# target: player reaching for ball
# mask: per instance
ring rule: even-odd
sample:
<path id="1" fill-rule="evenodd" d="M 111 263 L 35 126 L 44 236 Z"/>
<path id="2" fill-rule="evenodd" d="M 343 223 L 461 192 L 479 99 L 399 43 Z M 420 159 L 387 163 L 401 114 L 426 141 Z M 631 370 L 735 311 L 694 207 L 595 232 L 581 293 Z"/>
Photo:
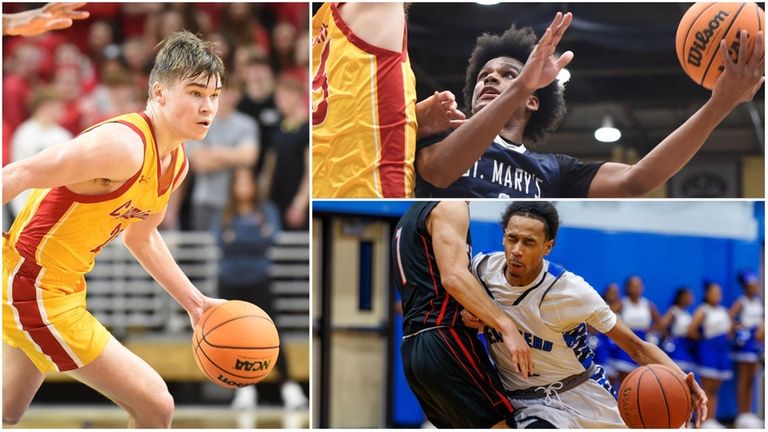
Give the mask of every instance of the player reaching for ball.
<path id="1" fill-rule="evenodd" d="M 567 52 L 557 59 L 551 55 L 553 46 L 544 51 L 544 40 L 550 40 L 547 31 L 537 47 L 535 33 L 529 28 L 517 29 L 514 25 L 501 36 L 486 34 L 479 37 L 467 69 L 463 98 L 471 115 L 459 128 L 418 141 L 416 157 L 416 197 L 545 197 L 640 197 L 658 188 L 688 163 L 719 123 L 739 104 L 751 100 L 764 81 L 764 33 L 758 31 L 753 51 L 748 53 L 746 32 L 741 31 L 737 60 L 730 59 L 724 40 L 720 45 L 725 67 L 706 103 L 684 123 L 664 139 L 650 152 L 634 165 L 611 162 L 584 163 L 568 155 L 532 152 L 527 147 L 541 143 L 547 132 L 554 130 L 562 119 L 566 111 L 562 85 L 555 81 L 556 73 L 569 62 L 574 54 Z M 569 12 L 565 17 L 565 29 L 573 18 Z M 541 69 L 541 61 L 547 66 Z"/>
<path id="2" fill-rule="evenodd" d="M 122 232 L 125 245 L 147 271 L 188 312 L 193 326 L 207 309 L 224 301 L 207 297 L 191 284 L 174 260 L 156 226 L 162 221 L 170 194 L 183 180 L 189 167 L 181 144 L 184 139 L 202 140 L 216 115 L 225 67 L 211 45 L 184 31 L 168 36 L 157 55 L 149 80 L 149 96 L 146 111 L 119 116 L 91 127 L 72 140 L 51 147 L 27 159 L 3 167 L 3 205 L 24 190 L 34 189 L 3 242 L 3 424 L 16 424 L 23 415 L 48 372 L 61 371 L 102 393 L 129 412 L 132 427 L 169 427 L 175 404 L 160 375 L 139 357 L 124 347 L 86 309 L 86 286 L 84 274 L 90 271 L 99 252 Z"/>
<path id="3" fill-rule="evenodd" d="M 594 362 L 594 354 L 589 347 L 587 325 L 605 334 L 641 365 L 656 363 L 672 368 L 686 382 L 692 394 L 697 426 L 706 416 L 706 397 L 691 373 L 687 375 L 658 347 L 640 339 L 620 321 L 596 291 L 580 277 L 545 259 L 554 246 L 559 222 L 557 210 L 550 202 L 529 201 L 510 203 L 502 218 L 504 252 L 479 254 L 473 258 L 471 266 L 473 272 L 496 302 L 517 324 L 518 328 L 531 348 L 533 362 L 536 366 L 535 374 L 525 379 L 515 372 L 503 344 L 503 336 L 485 325 L 484 330 L 489 349 L 508 395 L 516 411 L 515 420 L 519 428 L 529 428 L 531 423 L 553 428 L 624 428 L 612 387 L 602 367 Z M 467 325 L 481 329 L 482 322 L 466 310 L 461 313 Z"/>

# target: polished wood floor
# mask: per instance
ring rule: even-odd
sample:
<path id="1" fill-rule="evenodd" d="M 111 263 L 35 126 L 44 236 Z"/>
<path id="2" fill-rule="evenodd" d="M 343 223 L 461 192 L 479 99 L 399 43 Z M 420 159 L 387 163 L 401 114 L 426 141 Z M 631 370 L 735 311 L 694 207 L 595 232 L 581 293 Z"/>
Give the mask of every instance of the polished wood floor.
<path id="1" fill-rule="evenodd" d="M 193 406 L 185 405 L 176 407 L 172 428 L 241 428 L 245 429 L 264 428 L 274 429 L 281 428 L 300 429 L 309 427 L 309 410 L 287 411 L 279 407 L 260 407 L 250 410 L 232 410 L 224 406 Z M 79 428 L 95 428 L 102 429 L 127 427 L 128 416 L 121 408 L 106 406 L 72 405 L 53 405 L 35 404 L 27 411 L 19 424 L 8 428 L 28 428 L 43 429 L 64 428 L 68 429 Z"/>

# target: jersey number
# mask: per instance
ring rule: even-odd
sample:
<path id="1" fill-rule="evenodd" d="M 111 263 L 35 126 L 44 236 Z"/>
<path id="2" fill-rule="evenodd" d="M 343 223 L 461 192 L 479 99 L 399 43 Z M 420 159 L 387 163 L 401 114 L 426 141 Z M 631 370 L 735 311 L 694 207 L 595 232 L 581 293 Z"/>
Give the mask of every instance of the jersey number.
<path id="1" fill-rule="evenodd" d="M 401 282 L 402 286 L 407 285 L 407 282 L 401 260 L 400 247 L 400 242 L 402 230 L 402 227 L 399 227 L 396 232 L 395 236 L 396 248 L 396 258 Z"/>

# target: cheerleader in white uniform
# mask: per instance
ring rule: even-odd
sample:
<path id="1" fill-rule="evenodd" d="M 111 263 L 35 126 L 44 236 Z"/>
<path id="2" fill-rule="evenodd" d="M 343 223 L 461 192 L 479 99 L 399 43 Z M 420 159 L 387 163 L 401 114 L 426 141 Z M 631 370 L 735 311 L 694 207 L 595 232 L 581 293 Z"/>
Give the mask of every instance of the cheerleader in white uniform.
<path id="1" fill-rule="evenodd" d="M 661 320 L 661 326 L 665 331 L 666 335 L 661 346 L 664 351 L 686 372 L 693 372 L 695 369 L 695 361 L 693 357 L 693 341 L 688 337 L 688 333 L 692 319 L 692 316 L 688 309 L 693 303 L 693 294 L 690 289 L 683 287 L 676 291 L 673 303 Z"/>
<path id="2" fill-rule="evenodd" d="M 752 272 L 744 271 L 739 274 L 739 282 L 745 293 L 735 301 L 731 307 L 730 314 L 735 326 L 735 336 L 732 346 L 732 357 L 737 367 L 737 383 L 738 415 L 735 420 L 734 424 L 736 428 L 763 428 L 765 423 L 752 413 L 753 385 L 756 371 L 760 364 L 760 356 L 764 347 L 762 338 L 755 337 L 764 326 L 764 310 L 763 301 L 759 294 L 759 280 Z"/>
<path id="3" fill-rule="evenodd" d="M 689 332 L 690 338 L 699 340 L 698 348 L 696 356 L 697 369 L 702 381 L 702 386 L 708 398 L 708 411 L 710 419 L 701 426 L 707 428 L 725 428 L 716 420 L 717 408 L 717 395 L 722 382 L 731 379 L 733 375 L 730 356 L 729 335 L 732 325 L 728 310 L 720 304 L 722 299 L 721 285 L 713 282 L 708 282 L 705 287 L 704 296 L 704 303 L 699 306 L 694 313 Z"/>
<path id="4" fill-rule="evenodd" d="M 653 332 L 660 321 L 660 316 L 656 307 L 646 298 L 642 296 L 644 288 L 643 282 L 640 277 L 635 275 L 628 278 L 625 284 L 625 296 L 621 301 L 621 307 L 619 311 L 619 317 L 625 325 L 631 329 L 640 339 L 656 344 L 659 341 L 653 337 Z M 639 366 L 627 353 L 620 349 L 614 351 L 614 367 L 619 373 L 619 382 L 623 381 L 626 376 Z"/>

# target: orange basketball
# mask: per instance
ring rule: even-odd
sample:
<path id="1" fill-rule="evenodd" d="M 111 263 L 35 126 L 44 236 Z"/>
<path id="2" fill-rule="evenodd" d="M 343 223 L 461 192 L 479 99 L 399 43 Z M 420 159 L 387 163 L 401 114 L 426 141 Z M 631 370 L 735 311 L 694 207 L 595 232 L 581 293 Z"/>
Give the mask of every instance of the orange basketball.
<path id="1" fill-rule="evenodd" d="M 212 382 L 225 387 L 242 387 L 259 382 L 267 376 L 275 365 L 279 352 L 279 335 L 271 318 L 259 307 L 245 301 L 228 301 L 206 311 L 195 327 L 193 338 L 193 351 L 198 366 Z"/>
<path id="2" fill-rule="evenodd" d="M 729 56 L 736 62 L 738 58 L 739 44 L 739 31 L 748 30 L 748 52 L 752 53 L 758 31 L 764 30 L 764 11 L 755 3 L 700 3 L 696 2 L 682 17 L 676 33 L 676 50 L 678 59 L 684 70 L 695 82 L 711 90 L 714 86 L 723 69 L 723 59 L 719 41 L 725 38 Z"/>
<path id="3" fill-rule="evenodd" d="M 668 367 L 658 364 L 653 364 L 639 367 L 633 371 L 625 378 L 620 387 L 618 402 L 621 416 L 627 426 L 631 428 L 678 428 L 685 424 L 691 417 L 691 395 L 687 384 L 678 374 Z"/>

